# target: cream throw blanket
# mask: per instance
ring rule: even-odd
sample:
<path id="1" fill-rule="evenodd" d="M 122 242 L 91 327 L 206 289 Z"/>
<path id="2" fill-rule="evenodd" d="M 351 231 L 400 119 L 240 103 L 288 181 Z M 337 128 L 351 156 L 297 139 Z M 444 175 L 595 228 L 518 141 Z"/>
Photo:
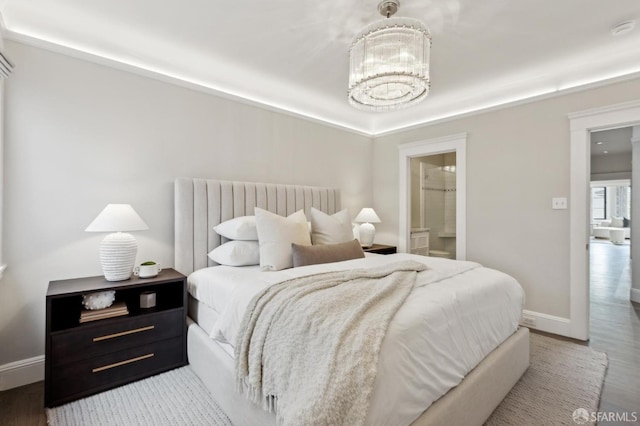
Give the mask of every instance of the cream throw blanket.
<path id="1" fill-rule="evenodd" d="M 413 261 L 402 261 L 376 268 L 331 272 L 297 278 L 271 286 L 254 297 L 245 313 L 235 349 L 238 390 L 257 403 L 262 403 L 265 409 L 275 410 L 278 425 L 313 426 L 360 425 L 364 423 L 377 372 L 379 351 L 389 323 L 414 288 L 417 272 L 427 269 L 424 264 Z"/>

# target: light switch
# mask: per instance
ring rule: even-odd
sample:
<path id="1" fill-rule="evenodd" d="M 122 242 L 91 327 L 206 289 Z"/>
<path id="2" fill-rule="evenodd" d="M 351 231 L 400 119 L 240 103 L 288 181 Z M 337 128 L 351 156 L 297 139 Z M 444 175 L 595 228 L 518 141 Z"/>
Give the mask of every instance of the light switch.
<path id="1" fill-rule="evenodd" d="M 568 202 L 566 197 L 555 197 L 553 198 L 552 199 L 552 209 L 567 209 L 568 207 Z"/>

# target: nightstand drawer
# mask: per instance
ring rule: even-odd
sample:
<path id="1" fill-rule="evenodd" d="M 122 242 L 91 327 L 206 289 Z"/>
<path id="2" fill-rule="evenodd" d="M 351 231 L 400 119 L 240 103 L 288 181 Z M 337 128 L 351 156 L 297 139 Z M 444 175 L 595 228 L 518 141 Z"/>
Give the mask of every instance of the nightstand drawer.
<path id="1" fill-rule="evenodd" d="M 102 324 L 98 323 L 83 325 L 74 329 L 52 334 L 51 345 L 52 366 L 57 366 L 90 358 L 182 335 L 184 328 L 184 310 L 180 308 L 166 311 L 126 318 L 119 319 Z"/>
<path id="2" fill-rule="evenodd" d="M 56 405 L 73 399 L 95 393 L 108 388 L 170 369 L 183 364 L 183 337 L 179 337 L 129 349 L 90 359 L 85 361 L 68 364 L 52 368 L 52 389 Z"/>

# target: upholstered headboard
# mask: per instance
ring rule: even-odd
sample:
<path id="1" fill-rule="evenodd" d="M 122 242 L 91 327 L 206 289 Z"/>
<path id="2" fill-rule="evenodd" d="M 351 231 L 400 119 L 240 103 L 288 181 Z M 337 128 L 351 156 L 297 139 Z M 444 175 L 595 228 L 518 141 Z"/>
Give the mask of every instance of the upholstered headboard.
<path id="1" fill-rule="evenodd" d="M 178 178 L 175 182 L 175 269 L 186 275 L 194 271 L 214 264 L 206 255 L 213 249 L 225 241 L 213 230 L 214 226 L 224 221 L 236 217 L 254 214 L 254 207 L 259 207 L 280 215 L 285 216 L 303 208 L 308 218 L 312 206 L 331 215 L 340 210 L 340 194 L 338 189 L 321 187 L 238 182 L 192 178 Z"/>

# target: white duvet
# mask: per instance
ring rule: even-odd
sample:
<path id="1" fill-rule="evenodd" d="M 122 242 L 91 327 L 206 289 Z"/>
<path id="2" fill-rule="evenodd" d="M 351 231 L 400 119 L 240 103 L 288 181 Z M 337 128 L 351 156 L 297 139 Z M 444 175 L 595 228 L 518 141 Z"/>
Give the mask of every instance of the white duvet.
<path id="1" fill-rule="evenodd" d="M 275 272 L 262 272 L 256 267 L 230 267 L 218 266 L 195 271 L 189 278 L 189 291 L 192 296 L 216 310 L 219 317 L 211 333 L 213 339 L 234 344 L 247 306 L 253 297 L 266 287 L 293 278 L 323 272 L 370 267 L 405 259 L 411 259 L 424 263 L 429 269 L 418 274 L 415 288 L 392 320 L 381 348 L 378 371 L 366 425 L 408 425 L 424 412 L 431 404 L 461 381 L 479 362 L 517 329 L 524 301 L 524 294 L 516 280 L 505 274 L 474 263 L 406 254 L 385 255 L 372 255 L 361 259 L 289 269 Z"/>

